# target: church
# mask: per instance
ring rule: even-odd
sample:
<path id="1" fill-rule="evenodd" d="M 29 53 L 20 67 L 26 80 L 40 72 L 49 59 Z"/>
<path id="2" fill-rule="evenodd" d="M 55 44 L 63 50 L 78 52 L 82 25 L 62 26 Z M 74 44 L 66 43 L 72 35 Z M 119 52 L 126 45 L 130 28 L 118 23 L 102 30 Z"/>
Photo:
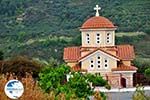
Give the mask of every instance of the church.
<path id="1" fill-rule="evenodd" d="M 99 10 L 101 9 L 97 4 L 94 10 L 96 10 L 96 15 L 86 20 L 80 28 L 82 40 L 82 42 L 81 46 L 77 46 L 69 47 L 64 48 L 64 53 L 63 58 L 66 63 L 70 66 L 72 70 L 77 71 L 79 71 L 85 73 L 90 73 L 103 76 L 104 79 L 107 80 L 111 87 L 123 88 L 124 87 L 133 87 L 133 74 L 136 73 L 137 69 L 136 67 L 132 65 L 131 61 L 134 60 L 135 56 L 134 52 L 134 48 L 133 46 L 129 44 L 121 45 L 115 45 L 115 31 L 117 28 L 110 20 L 106 18 L 99 15 Z"/>

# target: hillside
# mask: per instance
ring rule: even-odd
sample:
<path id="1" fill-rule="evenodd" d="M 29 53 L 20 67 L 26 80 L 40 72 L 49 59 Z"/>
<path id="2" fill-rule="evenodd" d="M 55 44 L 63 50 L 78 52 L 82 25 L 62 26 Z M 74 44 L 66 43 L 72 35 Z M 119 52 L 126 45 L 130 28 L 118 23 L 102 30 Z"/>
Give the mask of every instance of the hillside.
<path id="1" fill-rule="evenodd" d="M 118 30 L 116 31 L 123 32 L 134 32 L 141 31 L 150 34 L 150 0 L 100 0 L 96 1 L 90 0 L 35 0 L 0 0 L 0 48 L 4 53 L 6 58 L 15 56 L 20 55 L 26 55 L 32 57 L 44 59 L 49 59 L 52 57 L 61 60 L 62 56 L 63 48 L 69 45 L 80 45 L 80 37 L 79 28 L 85 20 L 91 16 L 94 16 L 95 12 L 92 8 L 98 3 L 102 8 L 100 14 L 110 19 L 114 24 L 118 26 Z M 148 51 L 150 48 L 148 44 L 150 44 L 149 35 L 145 36 L 141 38 L 137 39 L 140 35 L 131 37 L 132 38 L 136 37 L 135 41 L 129 41 L 128 43 L 136 45 L 136 48 L 137 53 L 140 57 L 149 58 L 150 56 Z M 119 43 L 124 43 L 124 37 L 119 37 Z M 146 44 L 147 46 L 142 46 Z M 139 45 L 137 45 L 138 41 Z M 126 33 L 129 34 L 131 33 Z M 125 39 L 126 41 L 126 36 Z"/>

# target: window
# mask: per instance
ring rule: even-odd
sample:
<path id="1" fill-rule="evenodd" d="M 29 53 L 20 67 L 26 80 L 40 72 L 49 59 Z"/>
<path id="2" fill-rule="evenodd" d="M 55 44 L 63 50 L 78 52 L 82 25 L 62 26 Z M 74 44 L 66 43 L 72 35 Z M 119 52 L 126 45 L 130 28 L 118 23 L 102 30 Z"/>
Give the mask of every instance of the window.
<path id="1" fill-rule="evenodd" d="M 94 62 L 92 58 L 90 61 L 90 69 L 93 69 L 94 67 Z"/>
<path id="2" fill-rule="evenodd" d="M 90 38 L 89 34 L 86 34 L 86 43 L 89 44 L 90 42 Z"/>
<path id="3" fill-rule="evenodd" d="M 98 69 L 101 68 L 101 58 L 99 54 L 97 57 L 97 67 Z"/>
<path id="4" fill-rule="evenodd" d="M 105 58 L 104 61 L 104 68 L 107 69 L 108 67 L 108 59 Z"/>
<path id="5" fill-rule="evenodd" d="M 100 38 L 101 40 L 100 36 L 101 38 L 101 34 L 97 33 L 96 36 L 96 42 L 98 45 L 101 41 Z"/>
<path id="6" fill-rule="evenodd" d="M 106 36 L 106 41 L 107 43 L 111 43 L 111 33 L 107 33 Z"/>

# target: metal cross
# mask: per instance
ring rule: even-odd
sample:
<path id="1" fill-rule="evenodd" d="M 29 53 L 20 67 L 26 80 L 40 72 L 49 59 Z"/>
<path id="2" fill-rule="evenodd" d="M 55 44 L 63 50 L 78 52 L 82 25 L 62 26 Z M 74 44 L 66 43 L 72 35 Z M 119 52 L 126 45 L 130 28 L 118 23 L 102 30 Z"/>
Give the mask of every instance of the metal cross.
<path id="1" fill-rule="evenodd" d="M 99 5 L 96 5 L 96 7 L 94 7 L 94 10 L 96 10 L 96 16 L 99 16 L 99 10 L 101 10 L 101 6 L 100 8 Z"/>

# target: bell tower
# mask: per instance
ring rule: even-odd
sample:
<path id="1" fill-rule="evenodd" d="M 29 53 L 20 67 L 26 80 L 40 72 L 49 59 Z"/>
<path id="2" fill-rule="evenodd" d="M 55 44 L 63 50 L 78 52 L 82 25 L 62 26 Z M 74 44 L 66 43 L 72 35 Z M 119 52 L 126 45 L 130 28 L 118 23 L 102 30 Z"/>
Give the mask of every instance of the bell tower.
<path id="1" fill-rule="evenodd" d="M 115 34 L 116 26 L 114 26 L 112 22 L 106 18 L 101 16 L 99 16 L 99 10 L 101 10 L 101 6 L 100 8 L 97 4 L 95 8 L 94 6 L 94 10 L 96 10 L 96 12 L 95 16 L 88 19 L 82 26 L 80 30 L 82 35 L 82 47 L 98 47 L 113 46 L 115 45 Z"/>

